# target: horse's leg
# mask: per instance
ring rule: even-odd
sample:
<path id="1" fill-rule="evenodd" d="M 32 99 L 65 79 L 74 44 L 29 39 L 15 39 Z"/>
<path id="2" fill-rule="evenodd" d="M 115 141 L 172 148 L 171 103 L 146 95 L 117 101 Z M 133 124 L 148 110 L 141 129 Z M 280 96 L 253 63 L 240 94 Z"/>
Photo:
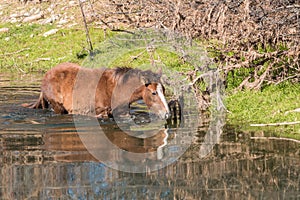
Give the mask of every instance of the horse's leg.
<path id="1" fill-rule="evenodd" d="M 49 103 L 48 102 L 44 97 L 43 92 L 41 92 L 40 95 L 38 103 L 38 105 L 36 105 L 36 108 L 40 108 L 44 109 L 49 108 Z"/>
<path id="2" fill-rule="evenodd" d="M 106 107 L 104 108 L 97 108 L 95 109 L 96 113 L 96 116 L 94 117 L 101 118 L 105 118 L 112 117 L 112 112 L 110 107 Z"/>
<path id="3" fill-rule="evenodd" d="M 42 92 L 41 92 L 38 100 L 34 103 L 25 103 L 21 105 L 24 107 L 25 107 L 33 109 L 37 109 L 41 108 L 43 109 L 48 108 L 49 105 L 46 99 L 45 100 Z"/>
<path id="4" fill-rule="evenodd" d="M 68 112 L 61 103 L 58 103 L 54 101 L 50 101 L 51 106 L 56 114 L 68 114 Z"/>

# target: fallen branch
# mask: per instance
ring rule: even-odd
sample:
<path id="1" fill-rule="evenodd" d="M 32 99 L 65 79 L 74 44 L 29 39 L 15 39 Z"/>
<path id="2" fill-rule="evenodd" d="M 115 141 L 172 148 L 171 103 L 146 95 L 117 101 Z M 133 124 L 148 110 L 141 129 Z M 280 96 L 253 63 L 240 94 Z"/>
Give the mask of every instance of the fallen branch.
<path id="1" fill-rule="evenodd" d="M 46 61 L 50 61 L 52 59 L 50 58 L 36 58 L 38 59 L 34 60 L 34 62 Z"/>
<path id="2" fill-rule="evenodd" d="M 136 60 L 145 53 L 146 50 L 143 50 L 143 51 L 138 54 L 139 55 L 134 56 L 130 56 L 131 58 L 131 59 L 130 63 L 134 61 L 135 60 Z"/>
<path id="3" fill-rule="evenodd" d="M 30 48 L 23 48 L 25 49 L 21 49 L 17 51 L 13 52 L 5 53 L 0 55 L 1 56 L 5 56 L 17 54 L 27 50 L 30 50 Z"/>
<path id="4" fill-rule="evenodd" d="M 208 74 L 202 74 L 198 76 L 194 79 L 193 79 L 191 83 L 189 83 L 189 86 L 191 86 L 195 85 L 198 81 L 204 77 L 206 77 L 204 76 Z"/>
<path id="5" fill-rule="evenodd" d="M 249 125 L 253 127 L 257 127 L 272 126 L 276 126 L 291 125 L 300 124 L 300 121 L 295 121 L 293 122 L 284 122 L 274 123 L 260 124 L 251 124 Z"/>
<path id="6" fill-rule="evenodd" d="M 81 0 L 77 0 L 79 1 L 79 5 L 81 10 L 83 21 L 85 29 L 87 42 L 89 46 L 90 50 L 89 48 L 90 55 L 93 50 L 93 46 L 91 41 L 88 27 L 85 14 L 83 8 L 83 6 Z"/>
<path id="7" fill-rule="evenodd" d="M 286 115 L 293 112 L 300 112 L 300 108 L 295 108 L 297 109 L 286 111 L 284 114 Z"/>
<path id="8" fill-rule="evenodd" d="M 300 143 L 300 141 L 295 139 L 288 138 L 274 137 L 250 137 L 250 139 L 260 139 L 269 140 L 267 139 L 277 140 L 292 141 L 293 142 Z"/>
<path id="9" fill-rule="evenodd" d="M 278 85 L 279 84 L 290 79 L 295 79 L 293 78 L 299 77 L 299 74 L 295 74 L 295 75 L 290 76 L 283 79 L 274 83 L 274 85 Z"/>

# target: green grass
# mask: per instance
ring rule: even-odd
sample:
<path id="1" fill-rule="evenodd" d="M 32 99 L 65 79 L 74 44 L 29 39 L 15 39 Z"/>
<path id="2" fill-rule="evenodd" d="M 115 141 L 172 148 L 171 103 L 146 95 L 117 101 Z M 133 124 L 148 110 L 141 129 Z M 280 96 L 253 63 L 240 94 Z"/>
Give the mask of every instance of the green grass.
<path id="1" fill-rule="evenodd" d="M 90 67 L 97 67 L 100 65 L 109 67 L 124 66 L 135 68 L 147 69 L 159 66 L 164 66 L 169 68 L 175 70 L 183 72 L 187 72 L 194 69 L 193 65 L 188 61 L 184 61 L 181 54 L 183 53 L 178 50 L 175 50 L 173 46 L 167 42 L 162 42 L 159 34 L 159 33 L 148 31 L 150 32 L 142 32 L 137 31 L 135 34 L 121 33 L 103 42 L 98 44 L 95 48 L 95 53 L 92 58 L 85 61 L 83 65 Z M 149 51 L 149 46 L 150 44 L 156 47 Z M 197 54 L 197 59 L 199 56 Z M 158 34 L 160 37 L 156 35 Z"/>
<path id="2" fill-rule="evenodd" d="M 138 67 L 143 67 L 144 65 L 148 66 L 147 68 L 148 70 L 150 65 L 151 67 L 151 60 L 155 60 L 154 61 L 156 65 L 160 65 L 161 64 L 177 71 L 186 72 L 190 70 L 193 70 L 193 66 L 189 64 L 184 62 L 180 59 L 178 55 L 173 52 L 168 51 L 161 49 L 157 49 L 153 55 L 151 55 L 146 51 L 143 49 L 139 49 L 141 50 L 136 50 L 128 52 L 123 55 L 114 61 L 111 65 L 112 66 L 122 66 L 122 65 L 135 68 Z"/>
<path id="3" fill-rule="evenodd" d="M 290 112 L 300 107 L 299 97 L 300 91 L 300 85 L 288 83 L 284 83 L 276 86 L 269 86 L 260 91 L 255 91 L 251 90 L 237 92 L 232 94 L 228 93 L 226 100 L 226 105 L 229 112 L 227 116 L 227 123 L 245 131 L 272 131 L 278 135 L 284 135 L 286 136 L 300 139 L 300 125 L 292 125 L 272 127 L 251 127 L 250 124 L 263 124 L 287 122 L 300 121 L 300 112 Z"/>
<path id="4" fill-rule="evenodd" d="M 8 27 L 10 30 L 6 33 L 0 33 L 0 71 L 23 72 L 25 73 L 30 72 L 44 72 L 59 63 L 64 62 L 75 62 L 80 63 L 85 55 L 87 54 L 87 44 L 84 30 L 80 28 L 60 29 L 57 33 L 46 37 L 43 36 L 44 33 L 57 27 L 50 25 L 24 24 L 20 25 L 10 24 L 2 24 L 0 27 Z M 98 43 L 104 39 L 103 31 L 99 29 L 91 29 L 90 32 L 92 39 L 92 41 Z"/>

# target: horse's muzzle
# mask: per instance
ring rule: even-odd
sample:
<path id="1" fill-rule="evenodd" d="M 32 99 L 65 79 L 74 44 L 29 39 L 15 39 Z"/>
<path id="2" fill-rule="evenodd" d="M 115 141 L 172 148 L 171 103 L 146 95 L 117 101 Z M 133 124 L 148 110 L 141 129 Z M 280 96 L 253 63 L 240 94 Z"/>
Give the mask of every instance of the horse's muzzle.
<path id="1" fill-rule="evenodd" d="M 171 113 L 166 113 L 164 118 L 167 119 L 169 119 L 171 117 Z"/>
<path id="2" fill-rule="evenodd" d="M 171 113 L 169 112 L 159 112 L 159 114 L 158 114 L 161 119 L 169 119 L 171 117 Z"/>

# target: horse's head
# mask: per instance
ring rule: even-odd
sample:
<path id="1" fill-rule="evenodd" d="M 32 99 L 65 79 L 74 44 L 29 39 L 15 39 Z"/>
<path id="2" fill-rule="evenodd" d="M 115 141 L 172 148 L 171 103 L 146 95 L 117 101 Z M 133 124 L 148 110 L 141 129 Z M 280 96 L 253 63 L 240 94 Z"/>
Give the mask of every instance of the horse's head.
<path id="1" fill-rule="evenodd" d="M 140 99 L 143 99 L 148 108 L 156 114 L 163 119 L 168 119 L 170 116 L 170 112 L 168 104 L 165 97 L 164 92 L 165 92 L 164 87 L 161 83 L 160 78 L 161 80 L 161 70 L 159 73 L 155 73 L 149 70 L 143 71 L 138 69 L 124 68 L 116 68 L 115 75 L 119 81 L 117 86 L 114 90 L 113 106 L 111 107 L 114 108 L 120 105 L 126 105 L 127 100 L 129 100 L 129 104 Z M 130 99 L 127 98 L 130 97 Z"/>
<path id="2" fill-rule="evenodd" d="M 146 83 L 145 86 L 142 97 L 144 101 L 148 108 L 158 115 L 159 117 L 163 119 L 167 119 L 171 116 L 168 104 L 165 97 L 165 91 L 164 87 L 161 83 L 157 82 L 153 82 L 155 83 Z"/>

